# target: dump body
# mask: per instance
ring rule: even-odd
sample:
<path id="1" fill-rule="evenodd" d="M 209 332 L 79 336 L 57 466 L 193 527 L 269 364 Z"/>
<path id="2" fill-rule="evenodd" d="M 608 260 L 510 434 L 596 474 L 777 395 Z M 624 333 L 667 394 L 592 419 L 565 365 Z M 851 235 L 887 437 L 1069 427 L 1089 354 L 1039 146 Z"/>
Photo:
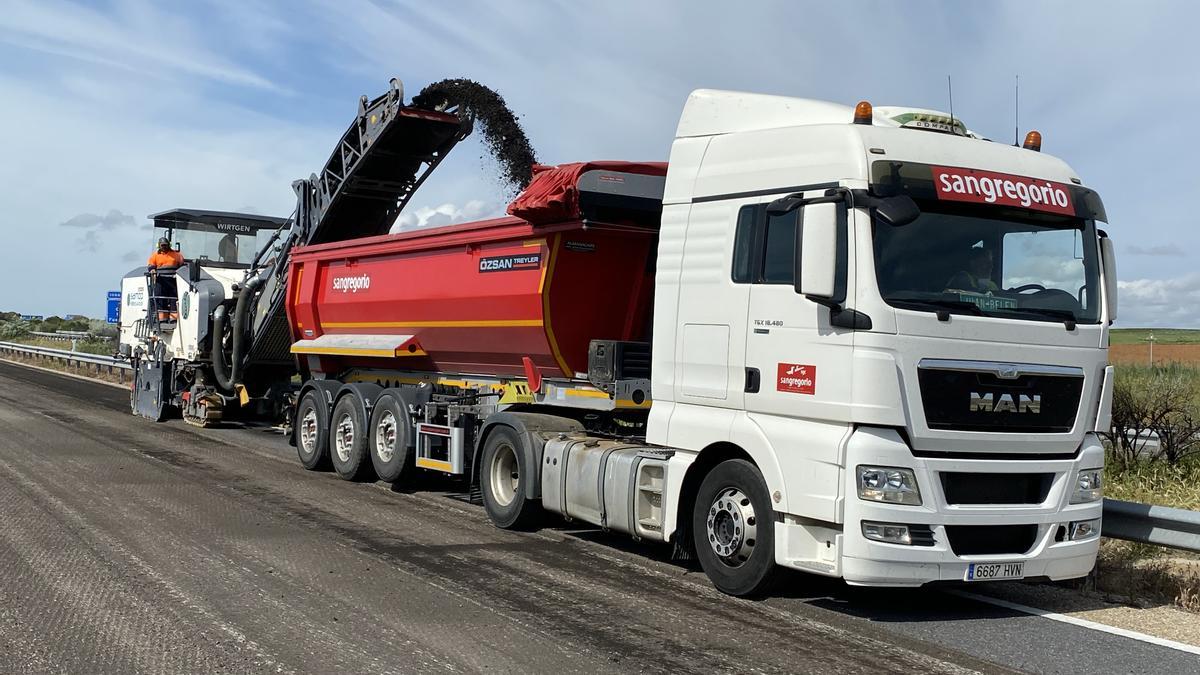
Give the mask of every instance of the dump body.
<path id="1" fill-rule="evenodd" d="M 526 377 L 526 358 L 541 378 L 584 378 L 590 340 L 648 340 L 657 228 L 633 222 L 599 222 L 585 218 L 569 200 L 540 199 L 542 206 L 568 204 L 568 208 L 538 212 L 558 216 L 572 212 L 576 218 L 537 223 L 514 217 L 301 248 L 293 253 L 289 274 L 288 313 L 296 354 L 309 357 L 308 370 L 334 374 L 355 367 L 387 367 L 411 370 Z M 569 181 L 547 174 L 527 191 L 553 198 L 555 182 L 569 193 L 584 172 L 576 171 Z M 656 165 L 615 165 L 619 168 L 639 167 L 652 174 L 665 172 Z M 626 172 L 610 171 L 613 181 Z"/>

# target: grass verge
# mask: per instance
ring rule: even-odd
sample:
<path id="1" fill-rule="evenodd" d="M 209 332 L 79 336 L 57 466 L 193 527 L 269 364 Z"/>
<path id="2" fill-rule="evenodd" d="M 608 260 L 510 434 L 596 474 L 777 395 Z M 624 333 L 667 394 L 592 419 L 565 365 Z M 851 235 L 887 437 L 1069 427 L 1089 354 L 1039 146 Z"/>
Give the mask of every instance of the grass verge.
<path id="1" fill-rule="evenodd" d="M 1101 544 L 1096 570 L 1085 586 L 1109 599 L 1141 607 L 1159 604 L 1170 604 L 1192 612 L 1200 612 L 1200 555 L 1163 547 L 1105 538 Z M 1111 498 L 1200 511 L 1200 461 L 1173 467 L 1158 463 L 1146 464 L 1123 470 L 1109 470 L 1106 476 L 1105 495 Z"/>

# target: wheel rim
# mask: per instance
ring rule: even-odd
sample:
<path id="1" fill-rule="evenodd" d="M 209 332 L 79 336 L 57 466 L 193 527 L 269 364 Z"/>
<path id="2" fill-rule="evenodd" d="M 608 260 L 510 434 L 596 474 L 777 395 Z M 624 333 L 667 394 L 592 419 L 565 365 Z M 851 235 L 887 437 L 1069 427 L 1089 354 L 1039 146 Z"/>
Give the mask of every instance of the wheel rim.
<path id="1" fill-rule="evenodd" d="M 490 475 L 491 492 L 497 503 L 501 506 L 506 506 L 512 503 L 516 496 L 519 483 L 519 470 L 515 450 L 512 445 L 504 443 L 498 446 L 491 468 Z"/>
<path id="2" fill-rule="evenodd" d="M 382 462 L 387 463 L 391 461 L 395 455 L 397 426 L 394 414 L 390 411 L 385 411 L 382 416 L 375 430 L 376 450 L 377 455 Z"/>
<path id="3" fill-rule="evenodd" d="M 302 449 L 306 455 L 311 455 L 316 451 L 318 430 L 318 418 L 315 409 L 309 408 L 305 413 L 302 418 L 300 426 L 300 440 Z"/>
<path id="4" fill-rule="evenodd" d="M 757 521 L 752 502 L 744 493 L 735 488 L 729 487 L 718 492 L 708 512 L 706 523 L 708 541 L 714 553 L 727 565 L 733 567 L 740 567 L 748 561 L 753 551 L 756 541 L 756 527 Z"/>
<path id="5" fill-rule="evenodd" d="M 335 449 L 338 459 L 343 462 L 349 461 L 352 447 L 354 440 L 354 426 L 352 417 L 350 413 L 345 413 L 338 418 L 334 433 L 335 443 Z"/>

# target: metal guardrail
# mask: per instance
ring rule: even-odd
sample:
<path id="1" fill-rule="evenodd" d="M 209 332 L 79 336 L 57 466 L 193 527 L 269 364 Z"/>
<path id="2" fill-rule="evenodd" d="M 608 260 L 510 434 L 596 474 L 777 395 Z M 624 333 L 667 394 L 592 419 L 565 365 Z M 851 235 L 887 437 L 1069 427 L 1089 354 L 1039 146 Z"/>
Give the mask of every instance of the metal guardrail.
<path id="1" fill-rule="evenodd" d="M 88 331 L 62 331 L 52 332 L 30 331 L 30 335 L 52 340 L 75 343 L 78 340 L 94 339 L 101 340 L 111 340 L 111 336 L 94 335 Z"/>
<path id="2" fill-rule="evenodd" d="M 1105 498 L 1103 506 L 1102 536 L 1196 552 L 1200 552 L 1200 512 Z M 69 364 L 94 365 L 98 373 L 103 368 L 108 368 L 110 372 L 120 373 L 123 382 L 125 373 L 132 370 L 130 365 L 113 357 L 6 342 L 0 342 L 0 353 L 13 353 L 31 356 L 65 360 Z"/>
<path id="3" fill-rule="evenodd" d="M 1195 511 L 1105 498 L 1104 503 L 1102 529 L 1102 536 L 1196 552 L 1200 552 L 1200 511 Z"/>
<path id="4" fill-rule="evenodd" d="M 132 371 L 130 364 L 126 362 L 118 360 L 111 356 L 92 354 L 74 351 L 42 347 L 10 342 L 0 342 L 0 354 L 11 354 L 44 359 L 51 359 L 63 361 L 69 366 L 91 367 L 98 373 L 106 369 L 110 373 L 119 375 L 121 381 L 125 382 L 125 374 Z"/>

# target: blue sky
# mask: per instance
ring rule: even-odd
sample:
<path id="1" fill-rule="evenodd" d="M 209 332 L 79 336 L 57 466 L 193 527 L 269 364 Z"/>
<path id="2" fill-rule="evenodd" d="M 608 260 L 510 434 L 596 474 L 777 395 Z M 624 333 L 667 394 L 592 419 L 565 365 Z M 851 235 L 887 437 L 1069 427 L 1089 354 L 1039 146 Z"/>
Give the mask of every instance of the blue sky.
<path id="1" fill-rule="evenodd" d="M 355 113 L 358 96 L 382 94 L 393 75 L 402 79 L 410 96 L 435 79 L 469 76 L 498 90 L 520 115 L 542 162 L 590 159 L 666 160 L 680 107 L 692 88 L 715 87 L 803 96 L 852 104 L 857 100 L 945 109 L 947 75 L 953 76 L 955 113 L 981 134 L 1007 141 L 1013 134 L 1013 76 L 1021 77 L 1021 126 L 1042 131 L 1045 151 L 1065 158 L 1105 200 L 1120 254 L 1122 325 L 1200 326 L 1200 270 L 1192 253 L 1200 242 L 1190 198 L 1198 193 L 1200 177 L 1187 157 L 1200 97 L 1192 50 L 1200 7 L 1191 3 L 859 2 L 425 2 L 198 0 L 194 2 L 7 0 L 0 16 L 0 275 L 0 310 L 102 315 L 104 293 L 150 251 L 146 214 L 176 207 L 246 210 L 286 217 L 294 207 L 290 182 L 318 170 Z M 461 144 L 415 197 L 402 224 L 434 224 L 502 212 L 506 200 L 477 143 Z"/>

